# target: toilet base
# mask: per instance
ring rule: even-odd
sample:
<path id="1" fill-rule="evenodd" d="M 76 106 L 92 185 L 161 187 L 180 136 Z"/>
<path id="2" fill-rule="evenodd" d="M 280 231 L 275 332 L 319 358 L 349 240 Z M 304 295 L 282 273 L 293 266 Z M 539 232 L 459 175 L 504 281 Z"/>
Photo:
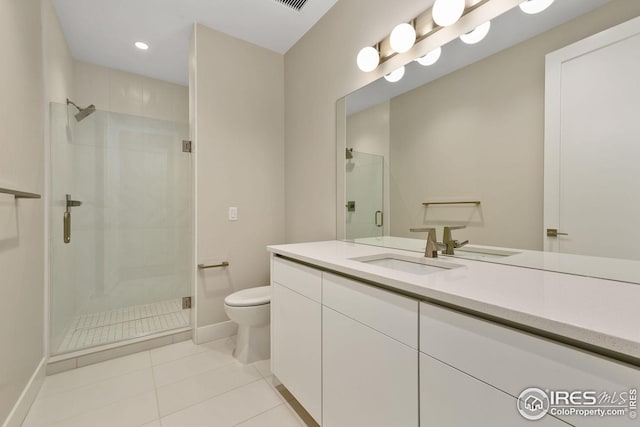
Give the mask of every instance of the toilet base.
<path id="1" fill-rule="evenodd" d="M 233 355 L 238 361 L 244 364 L 249 364 L 257 361 L 270 359 L 270 325 L 268 324 L 261 327 L 238 325 L 238 330 L 235 349 Z"/>

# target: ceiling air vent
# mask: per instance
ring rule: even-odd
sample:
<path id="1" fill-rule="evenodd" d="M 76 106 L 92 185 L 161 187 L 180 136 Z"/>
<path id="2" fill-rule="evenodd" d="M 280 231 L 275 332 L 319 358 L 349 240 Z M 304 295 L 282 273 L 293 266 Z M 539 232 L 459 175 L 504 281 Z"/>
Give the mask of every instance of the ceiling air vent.
<path id="1" fill-rule="evenodd" d="M 276 0 L 276 2 L 288 7 L 289 7 L 297 11 L 300 11 L 304 6 L 307 2 L 309 0 Z"/>

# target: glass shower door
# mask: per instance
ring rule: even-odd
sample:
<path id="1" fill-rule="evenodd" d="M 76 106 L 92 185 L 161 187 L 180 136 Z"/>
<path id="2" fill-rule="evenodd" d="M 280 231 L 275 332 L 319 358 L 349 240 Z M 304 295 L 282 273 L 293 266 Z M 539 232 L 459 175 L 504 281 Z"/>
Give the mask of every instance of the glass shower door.
<path id="1" fill-rule="evenodd" d="M 383 233 L 383 195 L 384 161 L 383 156 L 360 152 L 352 151 L 351 158 L 346 160 L 346 238 L 350 240 L 369 237 L 381 237 Z"/>
<path id="2" fill-rule="evenodd" d="M 189 309 L 182 310 L 182 297 L 191 295 L 193 234 L 192 213 L 192 154 L 182 152 L 182 140 L 187 139 L 189 125 L 98 110 L 78 121 L 67 105 L 51 104 L 51 172 L 50 238 L 51 268 L 50 304 L 51 310 L 51 354 L 59 354 L 190 326 Z"/>

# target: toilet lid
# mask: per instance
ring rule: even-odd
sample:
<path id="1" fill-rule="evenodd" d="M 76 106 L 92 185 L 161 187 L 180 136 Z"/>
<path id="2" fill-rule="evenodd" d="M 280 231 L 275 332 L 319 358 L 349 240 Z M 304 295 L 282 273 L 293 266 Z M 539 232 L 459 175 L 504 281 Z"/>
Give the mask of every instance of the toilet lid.
<path id="1" fill-rule="evenodd" d="M 271 293 L 271 286 L 262 286 L 258 287 L 250 288 L 238 291 L 226 297 L 224 301 L 226 305 L 238 307 L 254 306 L 266 304 L 270 303 Z"/>

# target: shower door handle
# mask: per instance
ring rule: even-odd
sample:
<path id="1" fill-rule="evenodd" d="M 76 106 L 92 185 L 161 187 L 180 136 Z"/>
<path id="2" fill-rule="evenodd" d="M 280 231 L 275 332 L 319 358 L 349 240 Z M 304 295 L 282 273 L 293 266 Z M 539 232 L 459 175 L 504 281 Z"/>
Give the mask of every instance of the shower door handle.
<path id="1" fill-rule="evenodd" d="M 377 227 L 382 227 L 383 225 L 383 212 L 379 210 L 375 212 L 374 220 Z"/>
<path id="2" fill-rule="evenodd" d="M 71 237 L 70 239 L 71 223 L 71 215 L 69 211 L 65 211 L 63 215 L 63 239 L 65 244 L 66 244 L 70 243 Z"/>
<path id="3" fill-rule="evenodd" d="M 65 211 L 63 215 L 63 240 L 65 244 L 70 243 L 71 239 L 71 213 L 69 208 L 73 207 L 77 207 L 82 205 L 81 201 L 72 200 L 71 195 L 67 194 L 66 197 L 66 207 Z"/>

